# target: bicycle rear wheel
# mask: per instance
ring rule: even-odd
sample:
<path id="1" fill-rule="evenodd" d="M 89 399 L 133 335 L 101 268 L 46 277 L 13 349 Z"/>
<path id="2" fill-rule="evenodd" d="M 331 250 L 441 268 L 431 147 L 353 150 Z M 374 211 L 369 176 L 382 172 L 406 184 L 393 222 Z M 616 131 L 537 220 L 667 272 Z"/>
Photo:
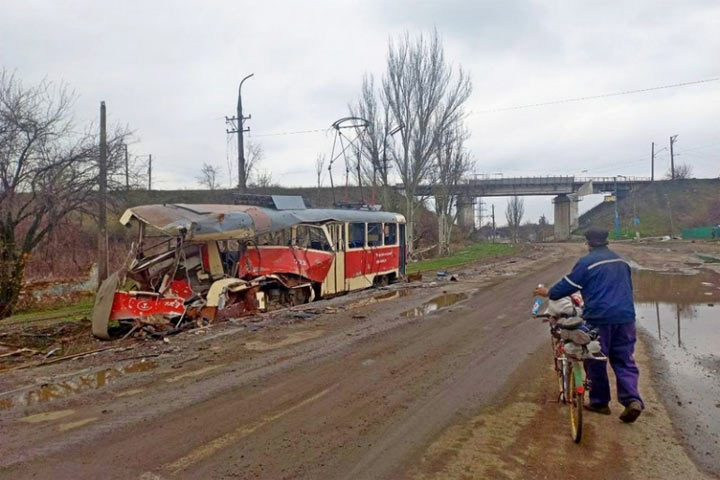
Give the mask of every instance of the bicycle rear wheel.
<path id="1" fill-rule="evenodd" d="M 568 401 L 571 429 L 571 435 L 575 443 L 580 443 L 582 436 L 582 416 L 584 401 L 584 386 L 582 380 L 582 366 L 577 362 L 573 362 L 571 371 L 569 373 L 569 382 Z"/>

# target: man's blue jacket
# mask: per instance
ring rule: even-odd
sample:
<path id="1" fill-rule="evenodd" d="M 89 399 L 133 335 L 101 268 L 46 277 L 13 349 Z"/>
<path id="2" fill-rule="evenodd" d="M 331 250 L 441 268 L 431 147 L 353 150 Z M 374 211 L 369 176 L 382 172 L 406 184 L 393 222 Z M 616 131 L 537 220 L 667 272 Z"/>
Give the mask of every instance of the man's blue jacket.
<path id="1" fill-rule="evenodd" d="M 577 291 L 581 292 L 584 302 L 583 318 L 590 323 L 597 325 L 630 323 L 635 321 L 635 315 L 631 274 L 631 269 L 628 263 L 613 251 L 605 246 L 594 248 L 585 256 L 579 259 L 570 274 L 565 276 L 549 290 L 549 299 L 555 300 L 565 297 Z"/>

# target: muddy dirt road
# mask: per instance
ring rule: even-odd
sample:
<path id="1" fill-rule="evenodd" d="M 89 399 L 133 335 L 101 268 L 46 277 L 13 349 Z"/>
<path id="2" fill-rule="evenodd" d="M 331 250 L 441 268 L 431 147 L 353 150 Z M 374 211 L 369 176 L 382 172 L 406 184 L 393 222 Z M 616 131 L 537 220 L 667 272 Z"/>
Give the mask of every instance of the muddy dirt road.
<path id="1" fill-rule="evenodd" d="M 582 246 L 542 247 L 511 260 L 464 269 L 457 282 L 441 281 L 345 297 L 314 305 L 312 310 L 277 314 L 257 323 L 234 322 L 172 338 L 168 345 L 159 342 L 82 360 L 6 373 L 0 377 L 0 478 L 137 478 L 141 479 L 206 478 L 322 479 L 473 478 L 551 478 L 563 474 L 568 478 L 709 478 L 690 460 L 646 369 L 641 381 L 648 409 L 635 426 L 621 424 L 616 417 L 588 416 L 584 444 L 574 445 L 567 434 L 566 410 L 554 403 L 554 382 L 546 326 L 528 317 L 532 289 L 538 282 L 551 283 L 566 273 L 582 250 Z M 641 368 L 648 364 L 645 349 L 640 350 Z"/>

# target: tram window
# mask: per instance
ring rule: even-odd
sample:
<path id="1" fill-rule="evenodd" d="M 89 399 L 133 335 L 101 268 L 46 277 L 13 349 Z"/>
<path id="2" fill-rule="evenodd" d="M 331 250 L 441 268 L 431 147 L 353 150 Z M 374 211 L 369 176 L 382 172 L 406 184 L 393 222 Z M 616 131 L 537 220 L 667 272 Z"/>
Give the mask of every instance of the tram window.
<path id="1" fill-rule="evenodd" d="M 348 248 L 363 248 L 365 245 L 365 223 L 349 223 L 349 237 Z"/>
<path id="2" fill-rule="evenodd" d="M 290 239 L 291 237 L 289 229 L 279 231 L 260 235 L 255 238 L 255 245 L 260 246 L 288 246 L 290 243 Z"/>
<path id="3" fill-rule="evenodd" d="M 368 229 L 367 242 L 369 247 L 376 247 L 382 245 L 382 223 L 368 223 Z"/>
<path id="4" fill-rule="evenodd" d="M 321 228 L 299 225 L 296 230 L 296 243 L 297 247 L 317 250 L 330 251 L 331 249 L 324 232 Z"/>
<path id="5" fill-rule="evenodd" d="M 384 226 L 384 245 L 395 245 L 397 242 L 397 224 L 393 223 L 386 223 Z"/>

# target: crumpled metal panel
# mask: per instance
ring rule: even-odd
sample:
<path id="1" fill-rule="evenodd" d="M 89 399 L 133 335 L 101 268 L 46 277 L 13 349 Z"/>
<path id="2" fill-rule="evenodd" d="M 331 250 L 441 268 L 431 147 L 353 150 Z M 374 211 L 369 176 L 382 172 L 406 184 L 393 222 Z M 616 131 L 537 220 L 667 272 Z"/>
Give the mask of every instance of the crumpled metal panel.
<path id="1" fill-rule="evenodd" d="M 306 207 L 303 198 L 299 196 L 272 195 L 272 199 L 275 206 L 278 210 L 302 210 L 306 209 Z"/>

